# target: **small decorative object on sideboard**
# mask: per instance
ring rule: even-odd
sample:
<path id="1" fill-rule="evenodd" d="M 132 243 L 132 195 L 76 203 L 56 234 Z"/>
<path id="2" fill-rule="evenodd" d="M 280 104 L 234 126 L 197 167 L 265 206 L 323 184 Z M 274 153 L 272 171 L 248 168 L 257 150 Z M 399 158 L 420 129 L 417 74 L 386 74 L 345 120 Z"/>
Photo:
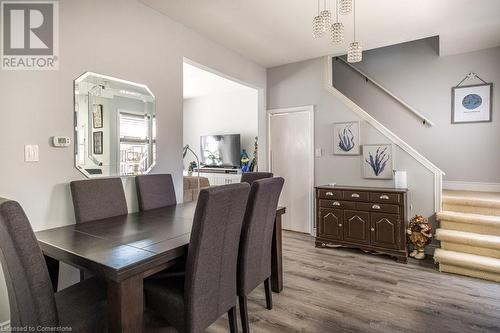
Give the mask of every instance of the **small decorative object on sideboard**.
<path id="1" fill-rule="evenodd" d="M 412 252 L 410 252 L 409 256 L 420 260 L 425 258 L 425 247 L 430 241 L 432 237 L 432 227 L 426 218 L 420 215 L 415 215 L 410 221 L 407 231 L 409 241 L 412 245 Z"/>
<path id="2" fill-rule="evenodd" d="M 369 252 L 383 253 L 395 257 L 400 262 L 407 262 L 406 228 L 405 224 L 407 208 L 407 189 L 401 189 L 391 188 L 326 185 L 316 187 L 316 239 L 315 243 L 317 247 L 336 247 L 340 246 L 357 248 Z"/>

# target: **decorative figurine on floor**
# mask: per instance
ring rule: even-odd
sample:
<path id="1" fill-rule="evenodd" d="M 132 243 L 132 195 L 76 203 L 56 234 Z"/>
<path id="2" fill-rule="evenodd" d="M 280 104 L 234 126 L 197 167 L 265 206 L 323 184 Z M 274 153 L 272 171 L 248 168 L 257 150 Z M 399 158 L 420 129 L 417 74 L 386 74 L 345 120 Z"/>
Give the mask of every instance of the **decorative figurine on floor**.
<path id="1" fill-rule="evenodd" d="M 410 252 L 409 256 L 420 260 L 425 258 L 425 247 L 430 241 L 432 237 L 432 227 L 426 218 L 420 215 L 415 215 L 410 221 L 407 231 L 409 241 L 412 245 L 412 252 Z"/>

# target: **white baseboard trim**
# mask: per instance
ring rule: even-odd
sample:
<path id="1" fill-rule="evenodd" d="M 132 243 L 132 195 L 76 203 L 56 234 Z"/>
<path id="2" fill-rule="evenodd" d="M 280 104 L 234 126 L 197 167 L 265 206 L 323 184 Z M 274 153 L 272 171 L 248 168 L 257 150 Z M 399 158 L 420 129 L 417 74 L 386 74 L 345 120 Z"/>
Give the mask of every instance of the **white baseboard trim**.
<path id="1" fill-rule="evenodd" d="M 473 182 L 457 181 L 443 181 L 443 189 L 452 190 L 480 191 L 483 192 L 500 192 L 500 183 Z"/>
<path id="2" fill-rule="evenodd" d="M 9 332 L 10 330 L 10 320 L 8 320 L 2 323 L 0 323 L 0 332 Z"/>

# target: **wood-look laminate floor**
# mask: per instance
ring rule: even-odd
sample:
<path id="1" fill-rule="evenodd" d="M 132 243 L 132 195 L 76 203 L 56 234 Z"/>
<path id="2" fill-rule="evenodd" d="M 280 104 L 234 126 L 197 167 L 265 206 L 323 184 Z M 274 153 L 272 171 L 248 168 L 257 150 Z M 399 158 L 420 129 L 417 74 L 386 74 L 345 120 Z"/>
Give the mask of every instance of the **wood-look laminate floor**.
<path id="1" fill-rule="evenodd" d="M 417 332 L 500 332 L 500 284 L 476 279 L 439 272 L 432 264 L 413 261 L 408 264 L 401 264 L 388 257 L 365 254 L 359 250 L 315 248 L 313 238 L 307 235 L 284 232 L 284 292 L 273 295 L 274 308 L 270 311 L 266 310 L 263 286 L 255 290 L 249 297 L 249 313 L 252 332 Z M 227 317 L 223 317 L 206 331 L 211 333 L 228 332 Z M 238 322 L 241 331 L 241 324 L 238 317 Z"/>

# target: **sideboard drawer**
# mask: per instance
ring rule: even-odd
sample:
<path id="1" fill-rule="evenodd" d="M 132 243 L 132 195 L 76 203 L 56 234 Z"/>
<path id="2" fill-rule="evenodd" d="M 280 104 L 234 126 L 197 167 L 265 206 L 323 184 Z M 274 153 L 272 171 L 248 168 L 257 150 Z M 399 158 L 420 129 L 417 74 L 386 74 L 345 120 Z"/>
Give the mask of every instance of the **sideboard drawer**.
<path id="1" fill-rule="evenodd" d="M 333 200 L 319 200 L 319 206 L 322 207 L 330 208 L 349 209 L 355 209 L 355 207 L 356 203 L 354 202 L 343 201 Z"/>
<path id="2" fill-rule="evenodd" d="M 318 190 L 318 197 L 322 199 L 342 199 L 342 192 L 337 190 L 331 190 L 322 189 Z"/>
<path id="3" fill-rule="evenodd" d="M 360 210 L 376 212 L 381 212 L 398 214 L 399 212 L 399 207 L 400 206 L 391 204 L 371 203 L 356 203 L 356 209 Z"/>
<path id="4" fill-rule="evenodd" d="M 369 192 L 351 191 L 343 191 L 343 195 L 344 199 L 349 200 L 364 201 L 368 201 L 369 199 Z"/>
<path id="5" fill-rule="evenodd" d="M 397 193 L 377 192 L 371 192 L 370 195 L 370 201 L 374 202 L 389 203 L 394 203 L 399 204 L 401 201 L 401 195 Z"/>

